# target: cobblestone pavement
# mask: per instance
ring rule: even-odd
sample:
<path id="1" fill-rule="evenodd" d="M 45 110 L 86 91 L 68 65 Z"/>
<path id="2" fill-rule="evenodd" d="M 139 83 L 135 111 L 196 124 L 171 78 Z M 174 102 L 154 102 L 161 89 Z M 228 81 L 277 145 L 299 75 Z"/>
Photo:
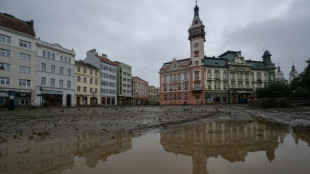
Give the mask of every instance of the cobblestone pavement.
<path id="1" fill-rule="evenodd" d="M 47 136 L 71 136 L 76 130 L 85 131 L 94 131 L 110 132 L 122 130 L 127 131 L 136 131 L 146 129 L 165 127 L 176 125 L 188 122 L 198 121 L 203 119 L 216 120 L 226 120 L 235 119 L 250 120 L 254 118 L 260 118 L 275 122 L 287 124 L 294 127 L 310 128 L 310 107 L 277 109 L 261 109 L 249 107 L 246 105 L 201 105 L 199 106 L 162 106 L 124 107 L 78 108 L 66 108 L 50 109 L 46 108 L 34 110 L 27 109 L 11 112 L 0 110 L 0 142 L 5 142 L 9 139 L 17 139 L 22 136 L 28 136 L 29 138 L 38 140 Z"/>

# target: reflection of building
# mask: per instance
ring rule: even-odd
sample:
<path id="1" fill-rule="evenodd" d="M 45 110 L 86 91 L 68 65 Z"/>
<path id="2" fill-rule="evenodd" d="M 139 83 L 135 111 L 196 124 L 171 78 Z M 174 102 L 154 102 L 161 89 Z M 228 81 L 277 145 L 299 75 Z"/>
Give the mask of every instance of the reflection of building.
<path id="1" fill-rule="evenodd" d="M 77 133 L 75 136 L 75 146 L 74 151 L 76 156 L 83 157 L 86 159 L 86 164 L 90 167 L 95 167 L 98 161 L 101 160 L 106 161 L 109 155 L 116 154 L 126 151 L 130 150 L 132 147 L 132 138 L 133 138 L 132 134 L 124 133 L 120 132 L 115 134 L 105 134 L 94 132 L 89 132 L 87 133 Z"/>
<path id="2" fill-rule="evenodd" d="M 293 64 L 291 72 L 289 74 L 289 83 L 291 83 L 292 82 L 294 78 L 296 78 L 299 74 L 296 70 L 294 64 Z"/>
<path id="3" fill-rule="evenodd" d="M 107 58 L 107 55 L 103 54 L 100 57 L 94 48 L 93 50 L 87 51 L 86 57 L 84 60 L 85 63 L 88 63 L 94 66 L 100 70 L 101 96 L 101 103 L 104 105 L 117 105 L 117 64 L 113 62 Z"/>
<path id="4" fill-rule="evenodd" d="M 42 106 L 75 106 L 74 83 L 75 82 L 74 77 L 75 51 L 67 49 L 58 44 L 51 44 L 38 40 L 36 46 L 37 46 L 36 69 L 36 101 L 35 99 L 36 106 L 40 106 L 42 101 Z M 42 92 L 42 99 L 37 95 L 41 95 Z"/>
<path id="5" fill-rule="evenodd" d="M 156 86 L 149 86 L 149 90 L 148 88 L 149 92 L 149 104 L 152 105 L 156 104 L 157 90 L 155 87 Z"/>
<path id="6" fill-rule="evenodd" d="M 100 70 L 92 65 L 84 62 L 80 60 L 75 62 L 75 89 L 76 101 L 76 105 L 96 105 L 101 103 L 100 100 Z"/>
<path id="7" fill-rule="evenodd" d="M 149 103 L 149 94 L 148 92 L 149 84 L 148 82 L 144 80 L 139 77 L 133 77 L 133 81 L 134 95 L 134 104 L 137 105 L 144 105 Z"/>
<path id="8" fill-rule="evenodd" d="M 310 130 L 308 129 L 300 128 L 297 127 L 293 128 L 293 130 L 292 135 L 295 140 L 295 142 L 297 145 L 300 138 L 303 141 L 308 143 L 308 146 L 310 146 Z"/>
<path id="9" fill-rule="evenodd" d="M 132 76 L 132 70 L 131 66 L 121 62 L 115 61 L 115 62 L 117 65 L 117 92 L 118 104 L 132 104 L 133 100 L 133 95 Z"/>
<path id="10" fill-rule="evenodd" d="M 210 157 L 216 157 L 221 156 L 225 159 L 231 162 L 244 161 L 248 152 L 266 151 L 266 155 L 269 161 L 273 160 L 275 156 L 275 149 L 279 146 L 278 138 L 283 139 L 287 132 L 287 128 L 276 128 L 276 125 L 272 125 L 272 129 L 268 128 L 271 126 L 266 123 L 257 121 L 251 123 L 244 121 L 243 122 L 237 121 L 231 122 L 214 122 L 203 125 L 197 125 L 167 132 L 161 133 L 161 144 L 166 151 L 185 155 L 192 156 L 193 162 L 193 174 L 198 174 L 207 173 L 206 169 L 207 159 Z"/>
<path id="11" fill-rule="evenodd" d="M 15 17 L 5 13 L 0 13 L 0 106 L 3 106 L 6 100 L 8 103 L 8 91 L 15 91 L 15 105 L 20 106 L 25 106 L 34 105 L 35 97 L 34 89 L 35 87 L 35 75 L 36 59 L 35 55 L 36 51 L 35 37 L 35 33 L 33 25 L 33 21 L 23 21 L 16 18 Z"/>
<path id="12" fill-rule="evenodd" d="M 69 139 L 61 140 L 55 139 L 53 140 L 46 140 L 38 142 L 30 141 L 21 141 L 20 143 L 16 143 L 14 140 L 6 144 L 0 144 L 0 174 L 9 174 L 32 173 L 42 173 L 57 174 L 64 169 L 73 167 L 74 159 L 73 145 L 73 141 Z"/>

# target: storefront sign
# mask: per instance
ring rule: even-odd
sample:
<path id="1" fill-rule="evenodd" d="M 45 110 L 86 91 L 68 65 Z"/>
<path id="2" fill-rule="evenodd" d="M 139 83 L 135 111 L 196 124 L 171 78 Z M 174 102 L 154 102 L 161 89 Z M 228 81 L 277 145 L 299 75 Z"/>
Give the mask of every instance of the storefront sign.
<path id="1" fill-rule="evenodd" d="M 43 94 L 50 94 L 61 95 L 64 93 L 61 91 L 53 91 L 47 90 L 43 90 Z"/>
<path id="2" fill-rule="evenodd" d="M 16 97 L 31 97 L 31 93 L 26 93 L 16 92 Z"/>
<path id="3" fill-rule="evenodd" d="M 8 97 L 8 92 L 0 92 L 0 97 Z"/>

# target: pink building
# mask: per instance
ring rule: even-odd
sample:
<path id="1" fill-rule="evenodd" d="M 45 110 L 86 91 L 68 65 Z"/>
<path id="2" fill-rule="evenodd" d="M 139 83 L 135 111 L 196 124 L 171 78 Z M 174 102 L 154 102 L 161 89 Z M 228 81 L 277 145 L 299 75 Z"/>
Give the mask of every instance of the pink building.
<path id="1" fill-rule="evenodd" d="M 137 105 L 144 105 L 149 104 L 149 94 L 148 90 L 149 88 L 149 84 L 148 82 L 144 80 L 139 77 L 133 77 L 134 96 L 134 104 Z"/>

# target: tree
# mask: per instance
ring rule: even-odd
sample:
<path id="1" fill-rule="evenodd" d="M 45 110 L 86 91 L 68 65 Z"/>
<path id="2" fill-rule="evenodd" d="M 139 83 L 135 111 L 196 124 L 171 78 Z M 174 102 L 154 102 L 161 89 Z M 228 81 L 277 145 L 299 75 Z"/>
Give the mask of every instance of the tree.
<path id="1" fill-rule="evenodd" d="M 256 91 L 258 98 L 276 98 L 287 97 L 291 95 L 292 94 L 292 90 L 291 90 L 290 86 L 284 83 L 279 81 L 275 81 L 275 82 L 269 84 L 269 85 L 262 88 L 258 88 Z"/>
<path id="2" fill-rule="evenodd" d="M 302 87 L 303 88 L 307 89 L 307 94 L 310 90 L 310 65 L 308 62 L 308 65 L 302 73 L 292 81 L 291 86 L 291 88 L 294 90 L 296 90 L 300 91 Z M 304 89 L 303 91 L 305 91 Z"/>

